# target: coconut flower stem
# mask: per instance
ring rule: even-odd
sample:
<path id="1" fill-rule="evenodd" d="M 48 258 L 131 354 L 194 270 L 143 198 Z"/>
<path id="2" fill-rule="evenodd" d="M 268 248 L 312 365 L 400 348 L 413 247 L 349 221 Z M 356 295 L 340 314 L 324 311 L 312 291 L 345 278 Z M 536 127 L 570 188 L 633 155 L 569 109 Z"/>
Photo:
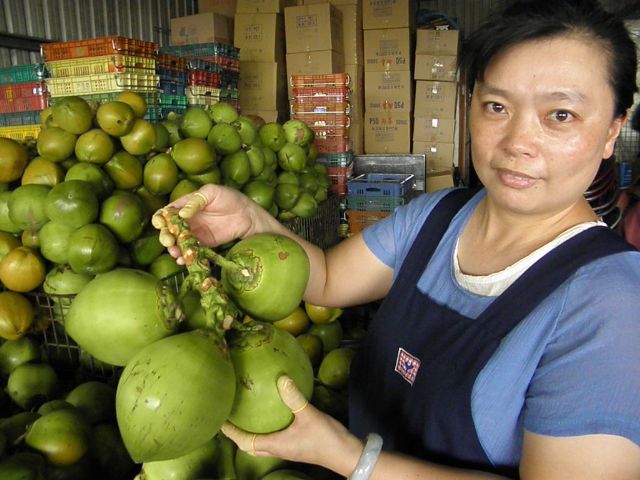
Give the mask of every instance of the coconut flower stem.
<path id="1" fill-rule="evenodd" d="M 226 259 L 210 248 L 201 245 L 191 234 L 188 223 L 178 215 L 174 209 L 163 209 L 158 212 L 160 216 L 154 218 L 154 226 L 161 229 L 161 235 L 164 231 L 164 240 L 163 245 L 173 244 L 178 246 L 182 253 L 188 273 L 180 288 L 180 296 L 182 297 L 190 290 L 196 290 L 200 295 L 200 302 L 205 313 L 207 327 L 217 332 L 222 336 L 224 332 L 236 325 L 241 314 L 239 309 L 223 290 L 219 280 L 211 276 L 211 261 L 223 268 L 238 270 L 240 266 Z M 174 243 L 170 243 L 169 235 L 173 238 Z"/>

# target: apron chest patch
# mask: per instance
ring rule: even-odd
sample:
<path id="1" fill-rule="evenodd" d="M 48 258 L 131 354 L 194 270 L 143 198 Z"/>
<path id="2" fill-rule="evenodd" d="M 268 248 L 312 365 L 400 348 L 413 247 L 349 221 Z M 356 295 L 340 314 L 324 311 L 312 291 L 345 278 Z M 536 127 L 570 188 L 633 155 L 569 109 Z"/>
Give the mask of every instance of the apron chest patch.
<path id="1" fill-rule="evenodd" d="M 395 368 L 395 372 L 399 373 L 402 378 L 410 384 L 413 385 L 421 362 L 418 358 L 412 355 L 402 348 L 399 348 L 398 351 Z"/>

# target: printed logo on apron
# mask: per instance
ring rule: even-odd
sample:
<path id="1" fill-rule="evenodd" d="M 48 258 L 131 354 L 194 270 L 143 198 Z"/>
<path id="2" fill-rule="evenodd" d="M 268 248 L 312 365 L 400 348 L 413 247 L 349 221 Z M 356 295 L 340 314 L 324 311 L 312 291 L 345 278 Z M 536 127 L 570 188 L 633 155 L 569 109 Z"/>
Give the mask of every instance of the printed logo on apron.
<path id="1" fill-rule="evenodd" d="M 413 385 L 421 362 L 418 358 L 412 355 L 402 348 L 399 348 L 396 361 L 395 371 L 401 375 L 401 377 L 411 385 Z"/>

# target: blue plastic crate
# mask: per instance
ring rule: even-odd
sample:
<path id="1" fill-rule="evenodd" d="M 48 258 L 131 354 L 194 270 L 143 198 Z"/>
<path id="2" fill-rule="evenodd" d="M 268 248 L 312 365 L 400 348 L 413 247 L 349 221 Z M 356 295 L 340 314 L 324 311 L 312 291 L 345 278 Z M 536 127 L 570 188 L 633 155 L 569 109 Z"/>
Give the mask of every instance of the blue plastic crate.
<path id="1" fill-rule="evenodd" d="M 415 187 L 415 175 L 411 174 L 390 174 L 364 173 L 352 179 L 347 182 L 347 190 L 349 195 L 387 196 L 402 197 Z"/>
<path id="2" fill-rule="evenodd" d="M 159 89 L 160 93 L 165 94 L 172 95 L 185 96 L 185 91 L 186 86 L 184 83 L 180 83 L 168 81 L 162 81 L 161 79 Z"/>

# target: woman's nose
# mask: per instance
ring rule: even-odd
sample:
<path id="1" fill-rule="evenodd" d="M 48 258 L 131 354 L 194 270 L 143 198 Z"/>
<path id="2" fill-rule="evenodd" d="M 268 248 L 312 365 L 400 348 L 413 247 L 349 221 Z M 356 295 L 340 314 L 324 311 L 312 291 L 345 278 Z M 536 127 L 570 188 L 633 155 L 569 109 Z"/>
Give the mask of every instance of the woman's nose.
<path id="1" fill-rule="evenodd" d="M 535 156 L 538 151 L 541 131 L 537 116 L 530 114 L 521 113 L 511 116 L 504 130 L 503 143 L 504 148 L 510 153 L 514 155 L 518 155 Z"/>

